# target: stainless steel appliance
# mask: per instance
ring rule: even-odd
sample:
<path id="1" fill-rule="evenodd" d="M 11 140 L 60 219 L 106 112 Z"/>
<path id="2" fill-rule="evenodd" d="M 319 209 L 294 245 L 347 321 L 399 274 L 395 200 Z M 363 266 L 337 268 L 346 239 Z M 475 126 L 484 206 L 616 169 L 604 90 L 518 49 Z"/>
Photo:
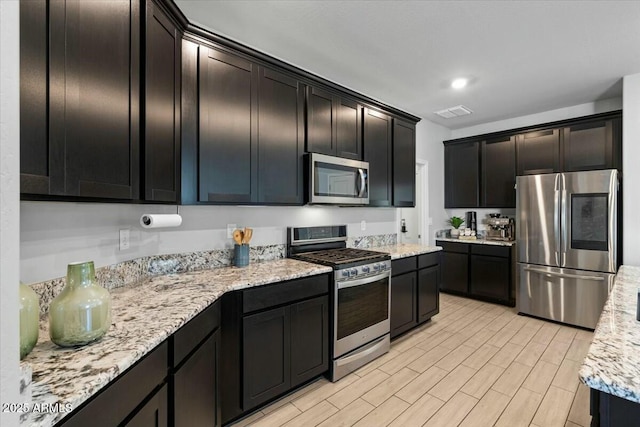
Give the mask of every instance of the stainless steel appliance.
<path id="1" fill-rule="evenodd" d="M 518 306 L 520 312 L 565 323 L 594 329 L 612 285 L 617 268 L 617 239 L 618 175 L 616 170 L 595 171 L 523 176 L 517 177 L 516 230 L 518 249 Z"/>
<path id="2" fill-rule="evenodd" d="M 466 214 L 465 223 L 466 221 L 466 227 L 470 229 L 475 232 L 477 232 L 477 213 L 474 211 L 467 211 Z"/>
<path id="3" fill-rule="evenodd" d="M 511 241 L 515 240 L 515 220 L 512 218 L 496 216 L 494 213 L 487 220 L 488 227 L 485 236 L 487 240 L 507 241 Z"/>
<path id="4" fill-rule="evenodd" d="M 312 153 L 308 155 L 309 161 L 309 177 L 308 181 L 309 189 L 308 203 L 313 204 L 356 205 L 369 205 L 369 188 L 368 184 L 369 164 L 365 162 L 320 154 Z"/>
<path id="5" fill-rule="evenodd" d="M 390 347 L 390 285 L 391 267 L 390 256 L 384 253 L 346 247 L 346 225 L 334 226 L 287 228 L 287 238 L 288 257 L 329 266 L 334 269 L 334 284 L 331 297 L 332 317 L 331 335 L 332 339 L 331 356 L 332 360 L 330 378 L 335 381 L 387 352 Z"/>

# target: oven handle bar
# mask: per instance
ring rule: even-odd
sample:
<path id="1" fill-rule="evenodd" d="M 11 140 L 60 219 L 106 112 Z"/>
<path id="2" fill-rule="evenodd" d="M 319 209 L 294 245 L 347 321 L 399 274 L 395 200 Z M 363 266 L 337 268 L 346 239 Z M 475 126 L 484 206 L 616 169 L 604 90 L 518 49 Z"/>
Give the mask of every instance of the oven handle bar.
<path id="1" fill-rule="evenodd" d="M 381 348 L 385 346 L 385 340 L 388 336 L 386 335 L 370 343 L 370 347 L 363 351 L 337 359 L 336 362 L 336 366 L 342 366 L 350 363 L 356 360 L 362 359 L 368 355 L 377 351 Z"/>
<path id="2" fill-rule="evenodd" d="M 390 277 L 391 272 L 387 270 L 383 273 L 354 280 L 349 280 L 342 282 L 338 282 L 337 287 L 339 289 L 343 289 L 352 287 L 365 285 L 376 281 L 382 279 Z"/>

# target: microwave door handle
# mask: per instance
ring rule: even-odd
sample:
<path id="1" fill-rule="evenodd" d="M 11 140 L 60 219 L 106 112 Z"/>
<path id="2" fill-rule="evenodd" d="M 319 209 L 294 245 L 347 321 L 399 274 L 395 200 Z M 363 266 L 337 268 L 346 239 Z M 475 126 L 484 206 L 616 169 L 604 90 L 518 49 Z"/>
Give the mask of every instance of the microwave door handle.
<path id="1" fill-rule="evenodd" d="M 362 168 L 358 168 L 358 173 L 360 178 L 359 183 L 358 197 L 363 197 L 366 187 L 366 182 L 364 172 Z"/>

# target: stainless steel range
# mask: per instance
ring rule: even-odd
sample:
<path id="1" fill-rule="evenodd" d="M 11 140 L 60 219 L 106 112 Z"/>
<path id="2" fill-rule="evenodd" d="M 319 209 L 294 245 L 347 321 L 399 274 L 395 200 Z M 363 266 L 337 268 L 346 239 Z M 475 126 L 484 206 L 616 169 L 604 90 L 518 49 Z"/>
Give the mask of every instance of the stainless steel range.
<path id="1" fill-rule="evenodd" d="M 288 257 L 329 266 L 334 269 L 334 284 L 331 299 L 333 318 L 331 333 L 333 338 L 331 352 L 333 361 L 330 376 L 332 381 L 336 381 L 351 372 L 387 352 L 390 347 L 390 285 L 391 267 L 390 256 L 384 253 L 346 247 L 346 225 L 332 226 L 288 228 Z"/>

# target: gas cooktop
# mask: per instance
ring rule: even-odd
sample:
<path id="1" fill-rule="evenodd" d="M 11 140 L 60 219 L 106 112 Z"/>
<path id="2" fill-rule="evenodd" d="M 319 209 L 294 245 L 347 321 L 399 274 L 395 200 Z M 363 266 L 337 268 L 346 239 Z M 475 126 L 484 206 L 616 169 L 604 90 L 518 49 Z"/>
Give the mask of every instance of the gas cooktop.
<path id="1" fill-rule="evenodd" d="M 351 264 L 357 262 L 390 259 L 387 254 L 380 252 L 351 248 L 338 248 L 336 249 L 331 249 L 302 253 L 295 255 L 295 258 L 307 261 L 330 266 L 341 266 L 347 264 Z"/>

